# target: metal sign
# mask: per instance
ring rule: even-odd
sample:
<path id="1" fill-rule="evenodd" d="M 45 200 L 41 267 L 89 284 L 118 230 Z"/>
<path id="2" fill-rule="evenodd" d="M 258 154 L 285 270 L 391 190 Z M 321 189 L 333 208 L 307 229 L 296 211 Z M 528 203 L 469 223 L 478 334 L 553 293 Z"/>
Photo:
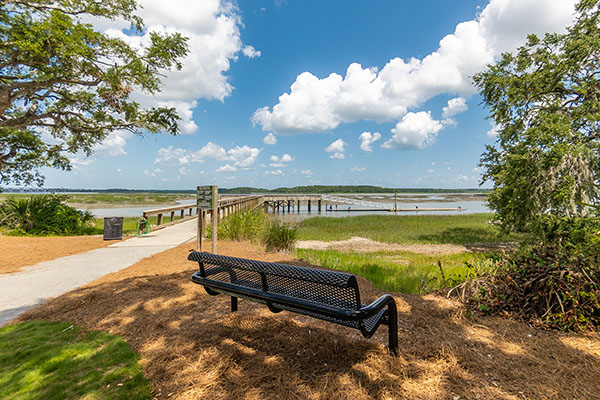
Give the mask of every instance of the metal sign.
<path id="1" fill-rule="evenodd" d="M 197 186 L 197 208 L 211 210 L 215 208 L 213 202 L 213 186 Z"/>

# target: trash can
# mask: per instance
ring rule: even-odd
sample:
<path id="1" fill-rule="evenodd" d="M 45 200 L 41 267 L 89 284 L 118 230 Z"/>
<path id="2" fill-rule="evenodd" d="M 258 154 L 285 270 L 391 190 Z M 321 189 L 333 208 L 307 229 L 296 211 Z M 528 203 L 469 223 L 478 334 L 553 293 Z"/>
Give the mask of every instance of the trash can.
<path id="1" fill-rule="evenodd" d="M 104 217 L 104 225 L 103 240 L 121 240 L 123 231 L 123 217 Z"/>

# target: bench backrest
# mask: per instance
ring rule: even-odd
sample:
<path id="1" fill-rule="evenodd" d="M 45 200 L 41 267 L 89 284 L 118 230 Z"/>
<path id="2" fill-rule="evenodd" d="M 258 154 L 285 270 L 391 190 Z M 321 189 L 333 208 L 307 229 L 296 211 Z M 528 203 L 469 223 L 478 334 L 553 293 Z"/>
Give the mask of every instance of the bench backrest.
<path id="1" fill-rule="evenodd" d="M 352 274 L 341 272 L 301 267 L 219 255 L 203 252 L 191 252 L 187 259 L 199 262 L 201 276 L 214 280 L 285 296 L 302 299 L 306 301 L 331 307 L 346 309 L 359 309 L 361 305 L 358 287 L 356 279 Z"/>

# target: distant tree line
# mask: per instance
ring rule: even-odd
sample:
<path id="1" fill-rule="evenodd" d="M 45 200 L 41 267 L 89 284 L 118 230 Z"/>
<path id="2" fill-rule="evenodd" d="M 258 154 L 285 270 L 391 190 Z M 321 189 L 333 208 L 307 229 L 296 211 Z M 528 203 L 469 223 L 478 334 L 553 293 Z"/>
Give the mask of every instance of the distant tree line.
<path id="1" fill-rule="evenodd" d="M 385 188 L 376 186 L 362 185 L 353 186 L 351 185 L 313 185 L 311 186 L 298 186 L 289 188 L 283 187 L 272 189 L 249 187 L 219 188 L 219 192 L 223 194 L 242 194 L 265 193 L 317 194 L 340 193 L 487 193 L 490 189 L 480 189 L 476 188 L 468 189 L 451 189 L 429 188 Z M 177 190 L 155 189 L 124 189 L 120 188 L 98 189 L 64 188 L 47 188 L 42 191 L 53 193 L 75 192 L 114 193 L 195 193 L 196 189 L 181 189 Z M 22 188 L 5 188 L 4 190 L 8 192 L 15 191 L 22 191 Z"/>

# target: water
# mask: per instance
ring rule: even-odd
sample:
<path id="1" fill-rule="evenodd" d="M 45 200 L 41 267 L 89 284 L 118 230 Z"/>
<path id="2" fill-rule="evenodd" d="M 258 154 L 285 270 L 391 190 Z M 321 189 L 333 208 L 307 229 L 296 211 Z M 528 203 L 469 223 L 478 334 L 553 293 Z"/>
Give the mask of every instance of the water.
<path id="1" fill-rule="evenodd" d="M 99 217 L 131 217 L 133 216 L 138 217 L 142 216 L 144 210 L 148 210 L 169 207 L 173 206 L 173 204 L 160 204 L 156 205 L 141 207 L 110 208 L 99 208 L 81 209 L 83 210 L 90 211 L 94 216 Z M 189 199 L 187 200 L 178 200 L 177 203 L 179 205 L 189 205 L 197 203 L 195 199 Z"/>
<path id="2" fill-rule="evenodd" d="M 492 212 L 481 200 L 472 200 L 473 195 L 455 194 L 422 194 L 416 193 L 398 195 L 397 209 L 411 209 L 416 211 L 391 213 L 386 210 L 373 209 L 368 211 L 342 211 L 349 209 L 364 209 L 369 207 L 352 204 L 338 204 L 337 209 L 341 210 L 333 213 L 325 210 L 330 206 L 327 202 L 323 202 L 322 212 L 318 213 L 316 201 L 312 205 L 312 212 L 308 213 L 308 207 L 304 201 L 299 211 L 292 211 L 278 214 L 286 219 L 300 220 L 316 216 L 343 217 L 361 215 L 449 215 Z M 141 216 L 144 210 L 161 208 L 171 206 L 167 204 L 142 207 L 114 208 L 96 208 L 88 209 L 92 214 L 98 217 L 105 217 L 120 216 L 124 217 Z M 376 201 L 389 209 L 394 209 L 394 194 L 383 195 L 349 194 L 342 194 L 337 197 L 355 197 L 367 201 Z M 461 209 L 462 211 L 417 211 L 416 206 L 420 209 L 433 208 Z M 178 200 L 177 203 L 181 205 L 195 205 L 196 199 L 187 200 Z M 457 201 L 443 201 L 451 198 Z M 336 209 L 335 204 L 332 209 Z"/>

